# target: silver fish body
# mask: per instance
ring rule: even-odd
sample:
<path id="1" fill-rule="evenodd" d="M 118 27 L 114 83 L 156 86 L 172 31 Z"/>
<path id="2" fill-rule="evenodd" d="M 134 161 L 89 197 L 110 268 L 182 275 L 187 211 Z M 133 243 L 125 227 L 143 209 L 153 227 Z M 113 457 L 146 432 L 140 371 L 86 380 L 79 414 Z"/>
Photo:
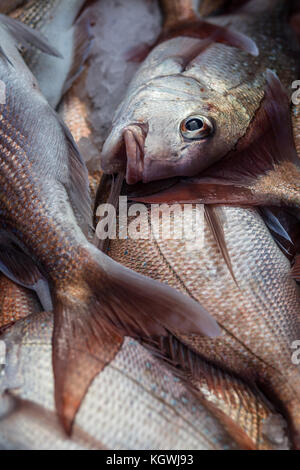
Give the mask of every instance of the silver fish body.
<path id="1" fill-rule="evenodd" d="M 23 55 L 26 62 L 39 84 L 41 91 L 51 105 L 55 108 L 58 104 L 64 92 L 68 90 L 73 82 L 81 72 L 83 64 L 88 55 L 92 37 L 91 32 L 91 18 L 87 15 L 78 19 L 78 15 L 86 2 L 86 0 L 70 0 L 66 1 L 52 0 L 46 2 L 42 0 L 32 0 L 11 13 L 12 17 L 40 32 L 48 39 L 50 44 L 60 52 L 61 58 L 50 57 L 41 53 L 37 50 L 32 49 L 23 51 Z"/>
<path id="2" fill-rule="evenodd" d="M 56 416 L 53 395 L 54 384 L 51 363 L 51 342 L 53 323 L 51 314 L 43 313 L 17 323 L 0 338 L 6 343 L 6 358 L 5 375 L 0 376 L 0 391 L 7 390 L 6 394 L 0 394 L 0 448 L 9 449 L 98 449 L 130 450 L 145 449 L 155 450 L 166 449 L 190 450 L 195 449 L 235 449 L 236 446 L 222 427 L 211 415 L 185 388 L 173 375 L 134 340 L 127 338 L 122 348 L 113 361 L 94 380 L 84 400 L 75 421 L 72 437 L 68 439 L 61 427 Z"/>
<path id="3" fill-rule="evenodd" d="M 159 224 L 151 222 L 150 212 L 144 224 L 150 231 L 150 238 L 145 240 L 140 239 L 114 240 L 110 242 L 109 254 L 115 259 L 123 262 L 126 266 L 176 287 L 201 302 L 218 321 L 223 335 L 213 340 L 207 340 L 199 336 L 179 335 L 180 340 L 203 358 L 223 369 L 231 371 L 248 382 L 256 385 L 288 418 L 295 445 L 299 446 L 300 408 L 300 367 L 293 362 L 293 344 L 300 339 L 300 298 L 299 287 L 290 275 L 290 263 L 277 246 L 256 210 L 222 206 L 218 208 L 219 216 L 223 223 L 224 233 L 235 279 L 231 275 L 208 224 L 198 219 L 195 231 L 198 235 L 198 239 L 192 239 L 182 236 L 182 226 L 176 218 L 175 229 L 176 237 L 163 238 L 158 229 L 164 229 L 168 234 L 170 205 L 161 208 L 163 215 Z M 185 224 L 196 220 L 189 214 L 190 220 L 185 220 Z"/>

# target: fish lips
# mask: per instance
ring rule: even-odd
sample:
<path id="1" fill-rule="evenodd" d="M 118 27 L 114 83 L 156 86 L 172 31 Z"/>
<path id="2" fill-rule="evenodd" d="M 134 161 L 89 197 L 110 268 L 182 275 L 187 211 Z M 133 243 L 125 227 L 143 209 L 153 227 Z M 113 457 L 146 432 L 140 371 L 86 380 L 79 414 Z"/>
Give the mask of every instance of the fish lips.
<path id="1" fill-rule="evenodd" d="M 133 185 L 140 182 L 146 183 L 181 176 L 193 176 L 199 172 L 199 158 L 187 158 L 182 155 L 172 159 L 167 156 L 153 156 L 146 152 L 145 147 L 145 143 L 148 130 L 147 126 L 143 124 L 129 125 L 117 132 L 113 131 L 104 144 L 101 156 L 101 167 L 104 173 L 111 174 L 124 172 L 126 181 L 128 185 Z"/>
<path id="2" fill-rule="evenodd" d="M 122 172 L 126 172 L 126 182 L 129 184 L 134 184 L 140 181 L 144 181 L 145 165 L 145 141 L 147 133 L 147 126 L 140 124 L 127 126 L 117 134 L 113 133 L 109 136 L 104 145 L 101 155 L 101 167 L 104 172 L 110 174 Z"/>

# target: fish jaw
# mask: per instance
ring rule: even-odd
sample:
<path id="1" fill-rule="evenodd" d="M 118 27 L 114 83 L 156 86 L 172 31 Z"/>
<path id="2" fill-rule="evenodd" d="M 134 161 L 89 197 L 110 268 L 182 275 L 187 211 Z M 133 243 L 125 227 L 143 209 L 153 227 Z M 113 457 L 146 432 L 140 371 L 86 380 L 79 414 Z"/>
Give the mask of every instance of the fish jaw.
<path id="1" fill-rule="evenodd" d="M 101 156 L 101 167 L 104 172 L 108 174 L 118 173 L 122 171 L 126 172 L 126 180 L 128 184 L 134 184 L 139 181 L 143 181 L 145 149 L 145 142 L 147 131 L 146 126 L 137 124 L 135 125 L 129 125 L 122 129 L 111 133 L 104 145 Z"/>

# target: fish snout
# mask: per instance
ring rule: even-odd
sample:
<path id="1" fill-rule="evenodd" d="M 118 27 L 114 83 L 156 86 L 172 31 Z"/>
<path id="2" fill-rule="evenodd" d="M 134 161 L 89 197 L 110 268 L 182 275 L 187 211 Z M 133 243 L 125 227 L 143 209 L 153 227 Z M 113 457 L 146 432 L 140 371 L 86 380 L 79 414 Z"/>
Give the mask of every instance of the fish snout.
<path id="1" fill-rule="evenodd" d="M 147 132 L 144 126 L 140 125 L 135 125 L 133 126 L 129 126 L 124 130 L 123 135 L 125 145 L 126 153 L 126 180 L 127 184 L 135 184 L 138 182 L 143 180 L 144 169 L 145 147 L 145 143 Z"/>
<path id="2" fill-rule="evenodd" d="M 142 124 L 133 124 L 125 127 L 121 132 L 118 138 L 109 137 L 105 144 L 104 144 L 101 156 L 101 164 L 102 170 L 106 173 L 115 173 L 125 171 L 127 184 L 134 184 L 143 180 L 145 148 L 145 143 L 147 132 L 146 126 Z"/>
<path id="3" fill-rule="evenodd" d="M 106 140 L 104 144 L 101 152 L 100 161 L 101 168 L 104 173 L 108 174 L 112 174 L 121 172 L 125 171 L 126 167 L 126 150 L 124 145 L 122 133 L 118 135 L 112 132 Z"/>

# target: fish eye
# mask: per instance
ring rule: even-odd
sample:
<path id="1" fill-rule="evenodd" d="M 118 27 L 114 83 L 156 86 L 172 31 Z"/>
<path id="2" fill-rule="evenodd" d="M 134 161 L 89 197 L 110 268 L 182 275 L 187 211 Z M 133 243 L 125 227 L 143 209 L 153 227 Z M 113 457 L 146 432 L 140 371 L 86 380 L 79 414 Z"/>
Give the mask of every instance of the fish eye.
<path id="1" fill-rule="evenodd" d="M 180 128 L 182 136 L 187 139 L 194 140 L 199 140 L 203 139 L 207 137 L 213 133 L 214 129 L 213 123 L 207 118 L 203 116 L 190 116 L 181 122 Z"/>

